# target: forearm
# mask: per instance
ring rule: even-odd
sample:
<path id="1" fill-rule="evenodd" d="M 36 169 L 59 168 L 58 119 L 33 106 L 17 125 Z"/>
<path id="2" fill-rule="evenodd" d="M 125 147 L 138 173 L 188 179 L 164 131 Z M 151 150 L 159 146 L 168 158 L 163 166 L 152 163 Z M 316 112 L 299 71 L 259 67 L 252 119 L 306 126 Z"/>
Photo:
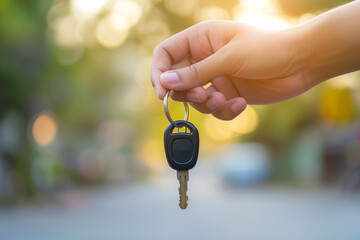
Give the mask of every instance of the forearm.
<path id="1" fill-rule="evenodd" d="M 299 54 L 303 54 L 302 63 L 307 80 L 313 82 L 306 84 L 313 85 L 321 82 L 336 76 L 358 70 L 360 70 L 360 1 L 356 1 L 325 13 L 319 16 L 308 23 L 303 25 L 298 28 L 301 35 L 298 49 L 300 50 Z"/>

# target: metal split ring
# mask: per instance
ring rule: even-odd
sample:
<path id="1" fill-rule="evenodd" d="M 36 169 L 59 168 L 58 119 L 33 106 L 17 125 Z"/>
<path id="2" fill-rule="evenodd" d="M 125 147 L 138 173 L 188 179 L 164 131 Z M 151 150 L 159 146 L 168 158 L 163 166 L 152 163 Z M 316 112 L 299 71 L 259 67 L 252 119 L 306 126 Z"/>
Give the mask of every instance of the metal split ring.
<path id="1" fill-rule="evenodd" d="M 166 93 L 164 98 L 163 103 L 165 114 L 170 123 L 176 127 L 178 127 L 172 119 L 169 112 L 168 107 L 168 100 L 170 92 L 171 91 L 167 91 L 167 93 Z M 185 109 L 185 115 L 184 120 L 187 121 L 189 117 L 189 108 L 187 102 L 183 102 Z"/>

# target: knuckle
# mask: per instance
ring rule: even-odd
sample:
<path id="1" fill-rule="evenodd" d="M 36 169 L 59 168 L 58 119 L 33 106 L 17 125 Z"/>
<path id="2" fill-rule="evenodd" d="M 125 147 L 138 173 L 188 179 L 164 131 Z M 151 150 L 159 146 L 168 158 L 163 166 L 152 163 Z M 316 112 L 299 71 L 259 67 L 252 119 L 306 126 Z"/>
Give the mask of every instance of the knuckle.
<path id="1" fill-rule="evenodd" d="M 209 27 L 207 26 L 212 25 L 218 22 L 218 20 L 205 20 L 207 21 L 203 21 L 198 24 L 199 25 L 206 27 Z"/>
<path id="2" fill-rule="evenodd" d="M 161 44 L 159 44 L 153 49 L 153 53 L 154 55 L 158 52 L 159 52 L 160 47 L 161 49 Z"/>
<path id="3" fill-rule="evenodd" d="M 187 99 L 184 99 L 184 97 L 182 93 L 183 92 L 174 91 L 170 91 L 170 95 L 171 99 L 173 99 L 175 101 L 184 101 Z"/>
<path id="4" fill-rule="evenodd" d="M 200 103 L 196 103 L 190 102 L 189 104 L 199 112 L 204 114 L 208 114 L 212 113 L 211 111 L 204 106 L 204 104 Z"/>

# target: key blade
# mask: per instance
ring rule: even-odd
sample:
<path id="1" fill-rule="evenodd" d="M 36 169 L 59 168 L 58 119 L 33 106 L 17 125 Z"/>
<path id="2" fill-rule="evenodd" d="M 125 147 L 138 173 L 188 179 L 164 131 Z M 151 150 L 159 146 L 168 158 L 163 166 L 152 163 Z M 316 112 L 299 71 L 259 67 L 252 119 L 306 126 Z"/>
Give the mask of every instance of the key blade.
<path id="1" fill-rule="evenodd" d="M 189 175 L 188 170 L 184 171 L 177 171 L 177 178 L 179 182 L 180 186 L 178 190 L 179 190 L 179 192 L 180 200 L 179 205 L 181 209 L 186 209 L 188 204 L 187 203 L 188 199 L 187 192 L 187 183 L 189 179 Z"/>

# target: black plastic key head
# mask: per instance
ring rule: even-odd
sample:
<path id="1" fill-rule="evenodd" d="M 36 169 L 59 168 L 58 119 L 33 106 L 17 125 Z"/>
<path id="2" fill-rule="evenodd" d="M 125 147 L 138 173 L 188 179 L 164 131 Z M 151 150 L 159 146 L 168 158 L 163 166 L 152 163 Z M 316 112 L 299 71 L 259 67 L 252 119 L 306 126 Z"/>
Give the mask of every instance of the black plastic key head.
<path id="1" fill-rule="evenodd" d="M 194 125 L 187 121 L 179 120 L 174 122 L 177 127 L 186 127 L 191 132 L 173 132 L 176 127 L 172 124 L 169 124 L 164 133 L 164 144 L 167 161 L 171 168 L 179 171 L 188 170 L 194 167 L 197 161 L 199 148 L 199 136 L 198 131 Z"/>

